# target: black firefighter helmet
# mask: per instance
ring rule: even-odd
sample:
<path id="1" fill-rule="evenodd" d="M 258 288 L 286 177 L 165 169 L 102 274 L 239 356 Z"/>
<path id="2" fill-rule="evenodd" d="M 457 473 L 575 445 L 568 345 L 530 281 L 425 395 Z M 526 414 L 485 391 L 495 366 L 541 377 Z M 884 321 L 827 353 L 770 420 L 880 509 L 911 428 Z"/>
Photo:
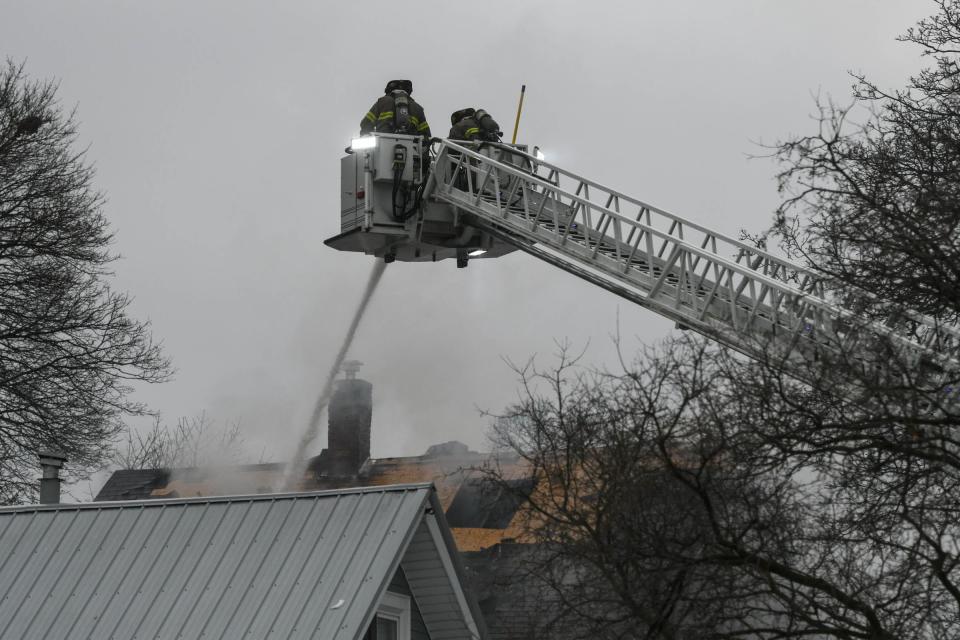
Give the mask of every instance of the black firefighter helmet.
<path id="1" fill-rule="evenodd" d="M 452 113 L 451 118 L 451 125 L 455 125 L 464 118 L 473 116 L 475 113 L 475 109 L 471 108 L 465 108 L 456 111 Z"/>
<path id="2" fill-rule="evenodd" d="M 396 90 L 400 90 L 405 91 L 408 95 L 412 93 L 412 87 L 413 89 L 412 81 L 408 80 L 390 80 L 387 84 L 384 90 L 384 94 L 389 94 Z"/>

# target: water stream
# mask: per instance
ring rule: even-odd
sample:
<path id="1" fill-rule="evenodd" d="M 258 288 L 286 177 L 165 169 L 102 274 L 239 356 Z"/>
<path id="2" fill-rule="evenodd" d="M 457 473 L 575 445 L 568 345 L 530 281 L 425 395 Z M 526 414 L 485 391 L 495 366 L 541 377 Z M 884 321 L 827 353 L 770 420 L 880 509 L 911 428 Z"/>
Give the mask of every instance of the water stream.
<path id="1" fill-rule="evenodd" d="M 381 260 L 376 260 L 367 282 L 366 287 L 338 353 L 330 369 L 321 393 L 317 399 L 309 422 L 300 439 L 293 458 L 286 468 L 282 489 L 288 491 L 297 489 L 303 474 L 308 451 L 320 432 L 322 416 L 331 398 L 335 381 L 352 343 L 360 323 L 385 269 L 386 263 Z"/>

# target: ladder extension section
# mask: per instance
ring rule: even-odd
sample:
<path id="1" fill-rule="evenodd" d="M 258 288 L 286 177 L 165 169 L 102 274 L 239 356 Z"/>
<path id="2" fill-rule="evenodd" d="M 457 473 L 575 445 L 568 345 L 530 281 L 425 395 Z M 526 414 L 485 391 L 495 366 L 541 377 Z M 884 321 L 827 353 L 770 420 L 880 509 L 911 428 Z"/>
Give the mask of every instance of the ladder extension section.
<path id="1" fill-rule="evenodd" d="M 915 358 L 924 356 L 943 365 L 955 360 L 960 342 L 960 332 L 915 313 L 892 319 L 890 325 L 866 321 L 832 302 L 826 280 L 807 269 L 513 149 L 492 144 L 502 161 L 493 159 L 480 148 L 465 146 L 446 140 L 441 142 L 424 195 L 455 206 L 468 224 L 479 227 L 537 257 L 753 357 L 776 362 L 789 373 L 792 365 L 808 364 L 826 352 L 860 354 L 865 365 L 876 341 L 884 337 Z"/>

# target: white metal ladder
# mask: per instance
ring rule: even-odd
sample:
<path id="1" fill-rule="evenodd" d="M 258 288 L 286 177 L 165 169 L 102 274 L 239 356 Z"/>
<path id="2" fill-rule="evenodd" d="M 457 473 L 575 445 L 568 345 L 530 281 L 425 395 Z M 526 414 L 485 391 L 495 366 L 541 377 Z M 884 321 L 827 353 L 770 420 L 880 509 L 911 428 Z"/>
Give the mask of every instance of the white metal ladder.
<path id="1" fill-rule="evenodd" d="M 504 145 L 490 145 L 493 155 L 478 146 L 441 141 L 424 195 L 455 206 L 469 222 L 535 256 L 751 356 L 763 359 L 776 358 L 784 369 L 816 360 L 824 351 L 855 353 L 871 351 L 870 342 L 882 338 L 918 358 L 925 355 L 933 361 L 955 361 L 960 343 L 960 332 L 915 313 L 904 314 L 887 324 L 864 321 L 831 301 L 828 284 L 816 273 L 740 241 L 728 237 Z"/>

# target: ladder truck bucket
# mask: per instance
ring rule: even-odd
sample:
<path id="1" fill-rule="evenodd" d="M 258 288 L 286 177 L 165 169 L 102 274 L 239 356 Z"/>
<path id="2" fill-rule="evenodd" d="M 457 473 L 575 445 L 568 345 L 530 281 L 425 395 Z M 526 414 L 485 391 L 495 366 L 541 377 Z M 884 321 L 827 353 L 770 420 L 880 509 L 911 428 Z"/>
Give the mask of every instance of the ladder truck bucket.
<path id="1" fill-rule="evenodd" d="M 325 244 L 338 250 L 366 253 L 389 261 L 422 262 L 455 258 L 460 266 L 466 266 L 468 259 L 498 257 L 517 250 L 515 243 L 508 243 L 471 224 L 471 216 L 459 207 L 433 198 L 433 171 L 459 171 L 456 182 L 479 197 L 495 199 L 506 183 L 478 185 L 476 166 L 467 161 L 452 162 L 456 166 L 432 167 L 429 152 L 421 137 L 398 134 L 379 133 L 355 139 L 341 162 L 341 200 L 340 233 L 326 240 Z M 497 161 L 518 165 L 526 161 L 525 146 L 462 143 L 471 148 L 483 147 L 482 154 Z"/>
<path id="2" fill-rule="evenodd" d="M 496 257 L 518 249 L 760 361 L 772 363 L 801 380 L 813 370 L 810 365 L 838 357 L 851 357 L 866 369 L 881 370 L 885 365 L 876 347 L 893 348 L 930 372 L 931 385 L 960 369 L 960 329 L 914 312 L 901 310 L 895 323 L 880 323 L 839 306 L 829 281 L 816 272 L 559 167 L 517 145 L 439 140 L 431 161 L 419 137 L 381 134 L 356 141 L 342 163 L 341 233 L 325 242 L 338 250 L 361 252 L 391 260 L 422 261 L 456 258 L 459 267 L 473 257 Z"/>

